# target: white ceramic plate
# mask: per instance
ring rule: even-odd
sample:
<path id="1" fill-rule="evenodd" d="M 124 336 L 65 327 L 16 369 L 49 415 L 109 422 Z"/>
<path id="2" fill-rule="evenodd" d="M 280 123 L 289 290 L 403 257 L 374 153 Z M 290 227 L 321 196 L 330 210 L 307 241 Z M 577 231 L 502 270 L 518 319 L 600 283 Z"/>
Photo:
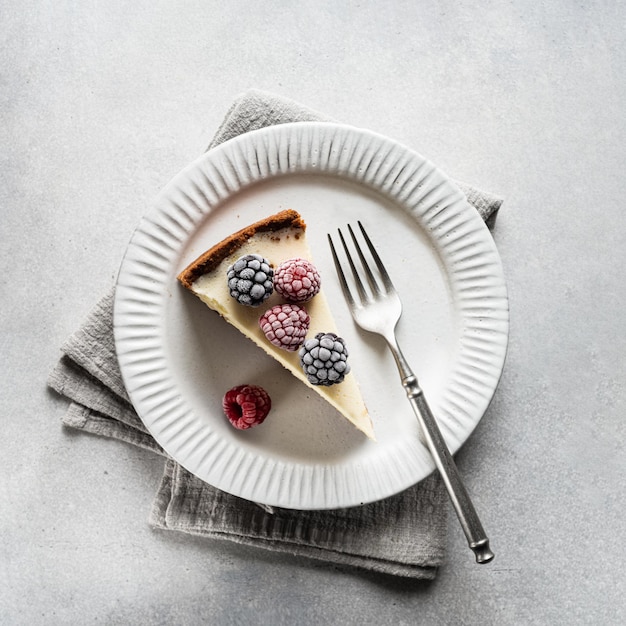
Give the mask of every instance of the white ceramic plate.
<path id="1" fill-rule="evenodd" d="M 402 388 L 392 358 L 380 339 L 356 328 L 338 287 L 325 233 L 360 219 L 374 240 L 403 299 L 404 313 L 398 329 L 400 344 L 418 376 L 451 450 L 456 452 L 476 426 L 492 398 L 503 367 L 508 335 L 508 303 L 500 260 L 488 229 L 457 187 L 422 156 L 391 140 L 364 130 L 328 123 L 298 123 L 272 127 L 239 136 L 202 156 L 171 181 L 133 235 L 119 273 L 115 303 L 115 339 L 123 377 L 134 406 L 152 435 L 175 460 L 206 482 L 245 499 L 288 508 L 317 509 L 353 506 L 391 496 L 427 477 L 434 467 Z M 207 248 L 237 229 L 285 208 L 296 208 L 308 223 L 308 238 L 339 328 L 351 351 L 351 362 L 373 420 L 378 442 L 369 441 L 322 400 L 175 281 L 178 272 Z M 227 388 L 244 383 L 262 384 L 272 396 L 273 408 L 265 423 L 248 431 L 233 430 L 221 411 L 221 399 Z"/>

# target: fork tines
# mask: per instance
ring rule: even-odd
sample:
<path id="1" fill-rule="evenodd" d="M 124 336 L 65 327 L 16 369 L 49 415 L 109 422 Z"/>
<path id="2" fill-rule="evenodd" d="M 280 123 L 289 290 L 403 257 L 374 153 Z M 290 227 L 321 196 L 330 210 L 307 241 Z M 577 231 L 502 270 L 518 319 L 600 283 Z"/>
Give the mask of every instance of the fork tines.
<path id="1" fill-rule="evenodd" d="M 373 295 L 390 292 L 394 290 L 391 280 L 379 256 L 361 222 L 357 221 L 359 228 L 374 263 L 378 271 L 376 275 L 372 269 L 372 263 L 367 259 L 351 225 L 347 226 L 353 246 L 357 254 Z M 337 230 L 344 252 L 349 264 L 360 299 L 365 303 L 372 299 L 370 294 L 361 280 L 360 274 L 341 229 Z M 349 288 L 347 280 L 342 268 L 332 237 L 328 233 L 328 239 L 336 269 L 344 295 L 351 305 L 356 305 Z"/>

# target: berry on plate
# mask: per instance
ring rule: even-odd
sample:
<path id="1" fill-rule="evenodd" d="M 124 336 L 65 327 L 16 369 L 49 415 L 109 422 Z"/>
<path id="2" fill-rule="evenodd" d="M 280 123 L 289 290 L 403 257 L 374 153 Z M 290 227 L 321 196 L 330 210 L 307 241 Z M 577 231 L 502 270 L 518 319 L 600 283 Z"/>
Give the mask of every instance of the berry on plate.
<path id="1" fill-rule="evenodd" d="M 262 423 L 267 416 L 271 408 L 271 400 L 269 395 L 262 387 L 254 385 L 241 385 L 231 388 L 224 396 L 222 402 L 223 409 L 226 416 L 234 427 L 238 429 L 245 430 Z"/>

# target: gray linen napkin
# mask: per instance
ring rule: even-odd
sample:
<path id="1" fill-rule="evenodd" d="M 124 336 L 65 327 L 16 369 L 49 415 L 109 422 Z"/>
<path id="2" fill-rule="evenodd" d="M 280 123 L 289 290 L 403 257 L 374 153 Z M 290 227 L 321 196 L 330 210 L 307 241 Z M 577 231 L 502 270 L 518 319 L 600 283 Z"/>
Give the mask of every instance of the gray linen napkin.
<path id="1" fill-rule="evenodd" d="M 115 352 L 112 321 L 114 293 L 113 288 L 95 307 L 84 324 L 61 346 L 62 357 L 51 373 L 48 382 L 49 386 L 68 399 L 70 404 L 63 418 L 63 425 L 87 432 L 118 439 L 165 456 L 164 474 L 148 519 L 155 528 L 173 530 L 213 538 L 221 538 L 244 544 L 405 577 L 433 579 L 444 558 L 446 530 L 447 496 L 438 472 L 400 494 L 369 505 L 328 511 L 301 511 L 272 507 L 264 507 L 220 491 L 195 477 L 166 455 L 148 432 L 133 408 L 123 384 Z M 211 143 L 209 149 L 241 133 L 276 124 L 298 121 L 332 121 L 326 117 L 294 101 L 257 90 L 249 90 L 235 101 Z M 493 222 L 502 201 L 497 197 L 461 184 L 470 202 L 488 223 Z"/>

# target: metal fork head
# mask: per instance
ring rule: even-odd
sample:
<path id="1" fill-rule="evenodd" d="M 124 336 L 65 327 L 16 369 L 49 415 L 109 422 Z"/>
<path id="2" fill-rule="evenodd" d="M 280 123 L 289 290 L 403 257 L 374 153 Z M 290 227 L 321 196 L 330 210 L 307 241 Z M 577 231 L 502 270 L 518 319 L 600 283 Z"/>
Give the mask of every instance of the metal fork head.
<path id="1" fill-rule="evenodd" d="M 369 252 L 365 254 L 352 227 L 347 226 L 352 246 L 358 258 L 356 263 L 342 231 L 338 229 L 339 238 L 352 275 L 352 288 L 350 285 L 332 238 L 328 233 L 328 239 L 340 284 L 354 320 L 362 329 L 389 337 L 393 334 L 396 325 L 401 315 L 402 307 L 400 299 L 384 265 L 362 224 L 358 221 L 359 230 Z"/>

